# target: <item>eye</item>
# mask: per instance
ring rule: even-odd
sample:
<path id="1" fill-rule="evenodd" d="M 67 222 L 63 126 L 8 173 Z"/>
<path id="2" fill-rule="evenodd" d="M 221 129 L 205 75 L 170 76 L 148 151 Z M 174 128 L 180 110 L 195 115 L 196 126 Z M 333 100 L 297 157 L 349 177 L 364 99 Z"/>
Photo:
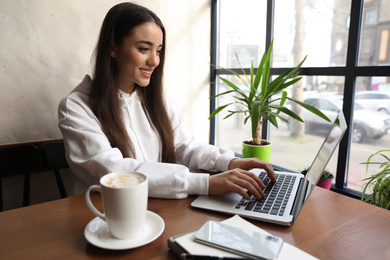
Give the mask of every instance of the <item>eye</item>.
<path id="1" fill-rule="evenodd" d="M 150 48 L 144 47 L 140 47 L 138 48 L 140 52 L 147 52 L 149 49 Z"/>

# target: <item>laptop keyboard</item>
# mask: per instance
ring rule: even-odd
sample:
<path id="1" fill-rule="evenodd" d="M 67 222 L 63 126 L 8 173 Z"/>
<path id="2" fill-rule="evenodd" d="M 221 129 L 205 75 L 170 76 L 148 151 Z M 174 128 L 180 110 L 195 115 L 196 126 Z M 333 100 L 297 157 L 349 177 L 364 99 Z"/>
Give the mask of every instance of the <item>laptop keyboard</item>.
<path id="1" fill-rule="evenodd" d="M 240 201 L 236 206 L 237 210 L 238 209 L 242 208 L 249 211 L 259 212 L 269 214 L 282 216 L 284 214 L 293 186 L 296 177 L 277 174 L 276 175 L 277 182 L 275 184 L 271 182 L 270 178 L 266 175 L 265 171 L 259 174 L 259 177 L 263 182 L 266 187 L 263 191 L 265 195 L 262 199 L 258 200 L 252 195 L 248 192 L 252 199 L 247 200 L 243 197 Z"/>

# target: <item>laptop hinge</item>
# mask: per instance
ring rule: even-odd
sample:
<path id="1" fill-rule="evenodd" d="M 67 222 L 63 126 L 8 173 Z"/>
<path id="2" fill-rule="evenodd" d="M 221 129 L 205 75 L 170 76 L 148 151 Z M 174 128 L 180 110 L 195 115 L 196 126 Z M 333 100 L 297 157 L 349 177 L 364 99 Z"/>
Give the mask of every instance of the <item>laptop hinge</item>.
<path id="1" fill-rule="evenodd" d="M 298 188 L 290 214 L 293 215 L 293 220 L 294 222 L 301 209 L 303 205 L 304 199 L 306 195 L 308 183 L 308 179 L 307 181 L 306 178 L 301 178 L 300 181 Z"/>

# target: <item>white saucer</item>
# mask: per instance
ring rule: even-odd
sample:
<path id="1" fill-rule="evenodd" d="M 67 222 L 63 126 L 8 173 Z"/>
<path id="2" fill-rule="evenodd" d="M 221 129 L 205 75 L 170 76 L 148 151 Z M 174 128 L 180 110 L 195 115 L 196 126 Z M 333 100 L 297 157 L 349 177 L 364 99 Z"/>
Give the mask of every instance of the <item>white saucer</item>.
<path id="1" fill-rule="evenodd" d="M 159 215 L 147 210 L 143 233 L 139 236 L 134 238 L 128 239 L 118 239 L 112 236 L 105 221 L 104 221 L 97 217 L 90 221 L 84 230 L 84 234 L 87 241 L 96 246 L 102 248 L 107 249 L 118 250 L 129 249 L 139 247 L 149 243 L 153 241 L 159 237 L 164 230 L 165 226 L 163 219 Z"/>

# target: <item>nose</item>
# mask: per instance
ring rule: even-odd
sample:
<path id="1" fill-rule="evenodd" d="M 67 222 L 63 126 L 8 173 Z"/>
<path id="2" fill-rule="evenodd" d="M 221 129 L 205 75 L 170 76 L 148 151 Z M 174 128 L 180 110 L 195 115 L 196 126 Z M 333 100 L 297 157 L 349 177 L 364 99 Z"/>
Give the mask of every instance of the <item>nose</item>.
<path id="1" fill-rule="evenodd" d="M 155 52 L 151 52 L 149 56 L 147 61 L 147 65 L 151 66 L 155 66 L 155 67 L 159 65 L 160 60 L 159 53 Z"/>

